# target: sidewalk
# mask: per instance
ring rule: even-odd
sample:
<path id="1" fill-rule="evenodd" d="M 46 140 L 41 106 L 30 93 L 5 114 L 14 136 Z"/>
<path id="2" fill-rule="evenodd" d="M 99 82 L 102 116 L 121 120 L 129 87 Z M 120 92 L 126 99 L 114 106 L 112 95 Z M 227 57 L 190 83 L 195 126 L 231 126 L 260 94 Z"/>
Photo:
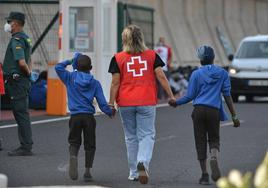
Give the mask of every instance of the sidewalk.
<path id="1" fill-rule="evenodd" d="M 0 120 L 3 121 L 14 120 L 14 118 L 13 114 L 11 110 L 1 110 L 0 113 Z M 29 112 L 30 110 L 30 117 L 42 116 L 46 115 L 46 111 L 44 110 L 34 110 L 30 109 Z"/>

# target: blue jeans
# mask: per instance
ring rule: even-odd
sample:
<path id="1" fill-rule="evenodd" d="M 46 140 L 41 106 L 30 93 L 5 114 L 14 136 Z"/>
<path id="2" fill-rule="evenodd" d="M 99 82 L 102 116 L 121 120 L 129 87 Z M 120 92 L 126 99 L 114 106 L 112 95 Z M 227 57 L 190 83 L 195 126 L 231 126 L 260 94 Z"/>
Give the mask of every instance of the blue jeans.
<path id="1" fill-rule="evenodd" d="M 155 124 L 156 106 L 131 106 L 129 107 L 120 107 L 119 110 L 123 126 L 125 136 L 125 140 L 127 149 L 128 164 L 130 169 L 130 176 L 138 177 L 137 166 L 138 162 L 143 162 L 144 166 L 149 170 L 149 164 L 152 157 L 153 150 L 155 139 Z"/>

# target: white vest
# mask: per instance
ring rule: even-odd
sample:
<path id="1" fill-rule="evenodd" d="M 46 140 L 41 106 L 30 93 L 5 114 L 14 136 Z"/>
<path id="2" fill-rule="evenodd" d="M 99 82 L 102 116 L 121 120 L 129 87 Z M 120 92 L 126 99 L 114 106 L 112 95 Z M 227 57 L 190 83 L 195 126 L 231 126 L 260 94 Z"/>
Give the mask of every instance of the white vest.
<path id="1" fill-rule="evenodd" d="M 160 57 L 165 64 L 165 66 L 163 68 L 164 71 L 168 71 L 167 62 L 168 64 L 168 48 L 164 46 L 156 46 L 155 49 L 156 52 Z"/>

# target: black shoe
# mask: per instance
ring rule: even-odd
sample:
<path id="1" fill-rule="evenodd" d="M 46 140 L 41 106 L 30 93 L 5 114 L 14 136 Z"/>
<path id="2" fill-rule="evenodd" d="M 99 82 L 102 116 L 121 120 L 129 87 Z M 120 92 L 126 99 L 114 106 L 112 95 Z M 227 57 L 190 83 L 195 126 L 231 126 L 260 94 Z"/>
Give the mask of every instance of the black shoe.
<path id="1" fill-rule="evenodd" d="M 31 150 L 27 150 L 22 148 L 18 148 L 16 149 L 8 152 L 9 157 L 10 156 L 32 156 L 33 154 Z"/>
<path id="2" fill-rule="evenodd" d="M 93 178 L 90 172 L 88 171 L 87 170 L 84 174 L 84 181 L 87 182 L 93 181 Z"/>
<path id="3" fill-rule="evenodd" d="M 211 161 L 210 159 L 211 174 L 211 176 L 212 180 L 216 182 L 221 176 L 221 174 L 220 170 L 218 166 L 218 163 L 216 159 L 212 159 Z"/>
<path id="4" fill-rule="evenodd" d="M 78 166 L 77 168 L 78 164 L 77 157 L 75 156 L 70 156 L 69 167 L 69 175 L 72 180 L 77 180 L 78 178 L 78 168 L 77 170 Z"/>
<path id="5" fill-rule="evenodd" d="M 204 185 L 209 185 L 209 177 L 208 173 L 202 173 L 202 175 L 200 179 L 199 180 L 199 184 Z"/>
<path id="6" fill-rule="evenodd" d="M 2 151 L 3 150 L 2 145 L 2 139 L 0 139 L 0 151 Z"/>
<path id="7" fill-rule="evenodd" d="M 139 182 L 142 184 L 147 184 L 148 182 L 149 175 L 148 174 L 147 170 L 143 164 L 142 162 L 139 162 L 137 166 L 138 171 L 139 175 Z"/>

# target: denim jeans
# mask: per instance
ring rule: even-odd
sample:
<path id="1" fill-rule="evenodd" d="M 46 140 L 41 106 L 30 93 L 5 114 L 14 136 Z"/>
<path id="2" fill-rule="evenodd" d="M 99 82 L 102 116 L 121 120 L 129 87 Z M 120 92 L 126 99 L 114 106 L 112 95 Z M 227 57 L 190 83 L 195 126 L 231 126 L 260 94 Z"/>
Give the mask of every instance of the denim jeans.
<path id="1" fill-rule="evenodd" d="M 152 157 L 153 150 L 155 139 L 155 124 L 156 106 L 131 106 L 129 107 L 120 107 L 119 110 L 123 126 L 127 151 L 128 163 L 130 170 L 130 176 L 138 177 L 137 166 L 138 162 L 143 162 L 144 166 L 149 170 L 149 164 Z"/>

